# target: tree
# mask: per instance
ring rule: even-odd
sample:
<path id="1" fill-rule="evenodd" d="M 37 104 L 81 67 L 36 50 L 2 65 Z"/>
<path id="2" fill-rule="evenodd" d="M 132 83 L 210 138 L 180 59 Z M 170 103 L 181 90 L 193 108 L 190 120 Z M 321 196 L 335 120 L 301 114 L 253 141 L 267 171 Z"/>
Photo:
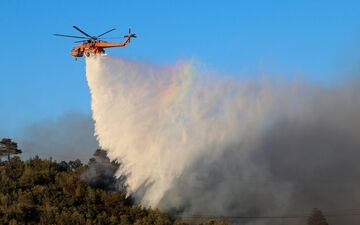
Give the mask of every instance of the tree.
<path id="1" fill-rule="evenodd" d="M 38 224 L 42 225 L 53 224 L 65 225 L 70 224 L 88 225 L 96 224 L 113 225 L 117 224 L 126 225 L 134 224 L 141 225 L 187 225 L 190 224 L 180 220 L 175 221 L 157 210 L 136 205 L 128 198 L 125 189 L 119 189 L 117 184 L 112 189 L 106 188 L 98 188 L 102 185 L 91 185 L 93 180 L 84 178 L 84 173 L 91 173 L 90 169 L 95 169 L 97 179 L 105 179 L 104 184 L 108 185 L 119 182 L 119 180 L 112 178 L 119 165 L 114 162 L 110 162 L 104 151 L 98 150 L 94 155 L 94 159 L 89 161 L 89 165 L 83 165 L 79 159 L 68 163 L 64 162 L 57 163 L 51 159 L 42 159 L 37 156 L 24 162 L 20 158 L 16 156 L 7 161 L 0 163 L 0 224 Z M 211 221 L 205 225 L 225 225 L 220 221 Z"/>
<path id="2" fill-rule="evenodd" d="M 328 224 L 325 217 L 324 216 L 321 211 L 322 210 L 320 210 L 316 208 L 315 207 L 312 211 L 312 212 L 309 218 L 308 219 L 308 223 L 306 224 L 311 225 L 328 225 Z"/>
<path id="3" fill-rule="evenodd" d="M 126 192 L 110 191 L 94 187 L 92 187 L 86 179 L 81 179 L 80 176 L 93 167 L 90 165 L 83 165 L 79 159 L 68 163 L 64 162 L 57 163 L 51 159 L 42 159 L 36 156 L 24 162 L 19 157 L 15 156 L 8 161 L 0 163 L 0 224 L 59 224 L 63 225 L 70 224 L 107 224 L 111 225 L 120 224 L 126 225 L 135 223 L 142 224 L 150 224 L 169 225 L 173 223 L 168 217 L 155 210 L 145 208 L 135 205 L 127 201 Z M 95 168 L 100 171 L 99 177 L 104 177 L 103 174 L 111 169 L 111 175 L 119 165 L 112 164 L 107 158 L 106 167 L 102 166 Z M 97 151 L 95 155 L 96 159 L 93 163 L 101 165 L 100 160 L 105 159 L 104 151 Z M 107 179 L 110 175 L 106 177 L 108 183 L 116 182 L 116 180 Z"/>

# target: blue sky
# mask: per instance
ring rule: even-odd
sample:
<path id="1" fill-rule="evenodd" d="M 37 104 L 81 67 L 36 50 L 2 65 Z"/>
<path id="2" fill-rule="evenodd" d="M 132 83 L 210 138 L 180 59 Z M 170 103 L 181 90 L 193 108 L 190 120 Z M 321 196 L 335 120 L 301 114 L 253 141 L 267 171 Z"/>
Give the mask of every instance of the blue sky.
<path id="1" fill-rule="evenodd" d="M 67 112 L 81 112 L 90 114 L 90 97 L 85 76 L 85 65 L 83 59 L 75 62 L 69 53 L 74 44 L 72 39 L 53 37 L 53 33 L 80 35 L 72 26 L 76 25 L 88 33 L 96 35 L 112 28 L 118 29 L 109 36 L 120 36 L 126 34 L 129 25 L 138 35 L 129 48 L 110 49 L 107 54 L 149 61 L 160 64 L 173 63 L 180 59 L 194 58 L 205 64 L 207 68 L 234 76 L 255 75 L 263 72 L 289 79 L 300 74 L 305 79 L 326 83 L 336 82 L 340 78 L 357 70 L 358 66 L 360 46 L 360 1 L 212 1 L 49 1 L 28 1 L 4 0 L 1 5 L 0 36 L 2 54 L 0 54 L 0 136 L 18 135 L 22 128 L 36 121 L 48 118 L 55 118 Z"/>

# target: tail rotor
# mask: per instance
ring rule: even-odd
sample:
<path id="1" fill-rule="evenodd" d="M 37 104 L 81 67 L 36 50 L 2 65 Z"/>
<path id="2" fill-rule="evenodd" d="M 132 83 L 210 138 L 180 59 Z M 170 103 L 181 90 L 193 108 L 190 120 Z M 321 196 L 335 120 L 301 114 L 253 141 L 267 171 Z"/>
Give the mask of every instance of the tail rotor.
<path id="1" fill-rule="evenodd" d="M 131 37 L 132 38 L 136 38 L 137 37 L 136 34 L 132 34 L 131 31 L 131 27 L 129 27 L 129 31 L 128 35 L 125 35 L 122 37 L 127 38 L 129 37 L 128 43 L 130 44 Z"/>

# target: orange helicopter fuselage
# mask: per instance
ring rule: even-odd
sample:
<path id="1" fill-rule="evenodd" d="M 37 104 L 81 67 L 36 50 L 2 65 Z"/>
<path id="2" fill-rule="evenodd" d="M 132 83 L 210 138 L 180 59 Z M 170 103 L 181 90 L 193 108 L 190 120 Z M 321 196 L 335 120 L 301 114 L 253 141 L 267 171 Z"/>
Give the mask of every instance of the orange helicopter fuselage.
<path id="1" fill-rule="evenodd" d="M 71 54 L 73 56 L 77 58 L 78 57 L 89 56 L 91 55 L 104 54 L 105 52 L 104 48 L 119 47 L 124 47 L 129 42 L 130 38 L 129 36 L 123 43 L 114 43 L 102 42 L 99 40 L 95 41 L 97 42 L 84 43 L 81 45 L 76 46 L 72 49 Z"/>

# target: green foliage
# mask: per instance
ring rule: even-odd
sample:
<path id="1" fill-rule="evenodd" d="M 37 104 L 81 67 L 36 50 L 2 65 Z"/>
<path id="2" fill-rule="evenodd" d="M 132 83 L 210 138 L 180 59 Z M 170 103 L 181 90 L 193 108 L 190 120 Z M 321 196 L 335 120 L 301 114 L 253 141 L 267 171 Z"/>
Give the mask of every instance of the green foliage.
<path id="1" fill-rule="evenodd" d="M 109 193 L 100 189 L 94 189 L 85 182 L 79 179 L 80 175 L 88 168 L 78 160 L 68 163 L 64 162 L 58 163 L 51 159 L 47 160 L 40 159 L 39 157 L 32 158 L 24 162 L 18 157 L 14 157 L 8 162 L 0 162 L 0 224 L 91 224 L 171 224 L 169 219 L 156 210 L 146 209 L 139 206 L 131 206 L 126 202 L 126 193 Z"/>
<path id="2" fill-rule="evenodd" d="M 37 156 L 24 162 L 18 157 L 14 157 L 8 162 L 0 162 L 0 224 L 58 224 L 62 225 L 71 224 L 82 224 L 86 225 L 101 224 L 108 224 L 113 225 L 117 224 L 126 225 L 134 224 L 139 225 L 188 225 L 188 223 L 180 220 L 174 221 L 162 214 L 158 210 L 148 209 L 144 208 L 138 205 L 131 205 L 130 201 L 126 198 L 126 193 L 110 192 L 100 189 L 93 189 L 80 175 L 90 167 L 87 165 L 83 165 L 80 160 L 72 161 L 68 163 L 64 162 L 57 163 L 51 159 L 41 159 Z M 206 223 L 210 225 L 222 224 L 224 223 L 213 221 Z"/>

